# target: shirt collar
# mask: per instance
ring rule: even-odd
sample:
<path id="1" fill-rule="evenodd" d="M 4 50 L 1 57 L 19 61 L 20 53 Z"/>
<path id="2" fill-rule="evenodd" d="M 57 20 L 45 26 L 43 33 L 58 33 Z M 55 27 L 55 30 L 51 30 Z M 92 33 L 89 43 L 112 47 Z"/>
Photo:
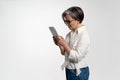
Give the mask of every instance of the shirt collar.
<path id="1" fill-rule="evenodd" d="M 81 26 L 83 27 L 78 28 L 76 32 L 79 33 L 80 33 L 87 28 L 84 27 L 86 26 Z"/>
<path id="2" fill-rule="evenodd" d="M 70 36 L 72 36 L 80 33 L 86 29 L 85 26 L 83 26 L 79 28 L 74 32 L 72 30 L 70 33 Z"/>

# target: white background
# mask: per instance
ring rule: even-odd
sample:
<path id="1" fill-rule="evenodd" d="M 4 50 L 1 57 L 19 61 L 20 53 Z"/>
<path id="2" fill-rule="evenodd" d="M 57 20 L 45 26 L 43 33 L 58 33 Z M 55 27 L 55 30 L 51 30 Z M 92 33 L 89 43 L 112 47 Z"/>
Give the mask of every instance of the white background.
<path id="1" fill-rule="evenodd" d="M 84 25 L 86 25 L 88 30 L 90 34 L 91 42 L 91 47 L 89 52 L 87 56 L 86 56 L 88 63 L 90 67 L 90 79 L 88 80 L 119 80 L 120 68 L 120 35 L 119 37 L 120 31 L 120 1 L 118 0 L 0 0 L 0 80 L 65 80 L 65 75 L 64 71 L 61 70 L 60 66 L 63 62 L 64 61 L 64 57 L 60 55 L 59 48 L 53 44 L 52 36 L 48 28 L 50 26 L 55 26 L 59 34 L 65 37 L 65 34 L 69 32 L 69 30 L 63 22 L 61 16 L 62 12 L 69 7 L 74 6 L 79 6 L 83 9 L 85 14 Z"/>

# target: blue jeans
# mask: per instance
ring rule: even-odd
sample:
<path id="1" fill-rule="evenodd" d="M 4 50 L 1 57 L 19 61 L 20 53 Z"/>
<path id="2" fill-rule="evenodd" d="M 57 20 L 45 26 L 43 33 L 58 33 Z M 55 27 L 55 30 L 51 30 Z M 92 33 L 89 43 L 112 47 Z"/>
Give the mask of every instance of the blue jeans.
<path id="1" fill-rule="evenodd" d="M 88 80 L 89 76 L 89 67 L 83 67 L 85 68 L 80 68 L 81 73 L 77 76 L 76 74 L 76 70 L 74 69 L 67 69 L 66 67 L 66 80 Z"/>

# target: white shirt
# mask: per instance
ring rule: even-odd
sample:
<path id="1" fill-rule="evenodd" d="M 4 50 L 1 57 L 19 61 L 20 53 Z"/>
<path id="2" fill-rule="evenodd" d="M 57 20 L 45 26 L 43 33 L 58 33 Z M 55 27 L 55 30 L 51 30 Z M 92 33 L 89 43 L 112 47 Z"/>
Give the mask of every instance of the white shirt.
<path id="1" fill-rule="evenodd" d="M 79 28 L 74 32 L 70 31 L 66 36 L 66 41 L 70 47 L 71 49 L 69 56 L 65 51 L 65 61 L 63 65 L 61 66 L 63 70 L 65 66 L 67 68 L 70 69 L 76 69 L 77 71 L 77 73 L 75 74 L 79 75 L 80 74 L 80 70 L 79 69 L 83 67 L 86 67 L 87 65 L 85 61 L 85 56 L 88 52 L 90 44 L 89 34 L 88 33 L 85 26 L 81 26 L 83 27 Z"/>

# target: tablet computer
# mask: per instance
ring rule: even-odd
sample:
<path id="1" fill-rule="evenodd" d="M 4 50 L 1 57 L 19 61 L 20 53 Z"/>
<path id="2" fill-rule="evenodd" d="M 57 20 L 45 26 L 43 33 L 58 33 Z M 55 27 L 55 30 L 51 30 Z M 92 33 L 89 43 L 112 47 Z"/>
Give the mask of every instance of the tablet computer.
<path id="1" fill-rule="evenodd" d="M 53 36 L 58 36 L 58 34 L 55 28 L 53 27 L 49 27 L 49 29 L 51 32 Z"/>

